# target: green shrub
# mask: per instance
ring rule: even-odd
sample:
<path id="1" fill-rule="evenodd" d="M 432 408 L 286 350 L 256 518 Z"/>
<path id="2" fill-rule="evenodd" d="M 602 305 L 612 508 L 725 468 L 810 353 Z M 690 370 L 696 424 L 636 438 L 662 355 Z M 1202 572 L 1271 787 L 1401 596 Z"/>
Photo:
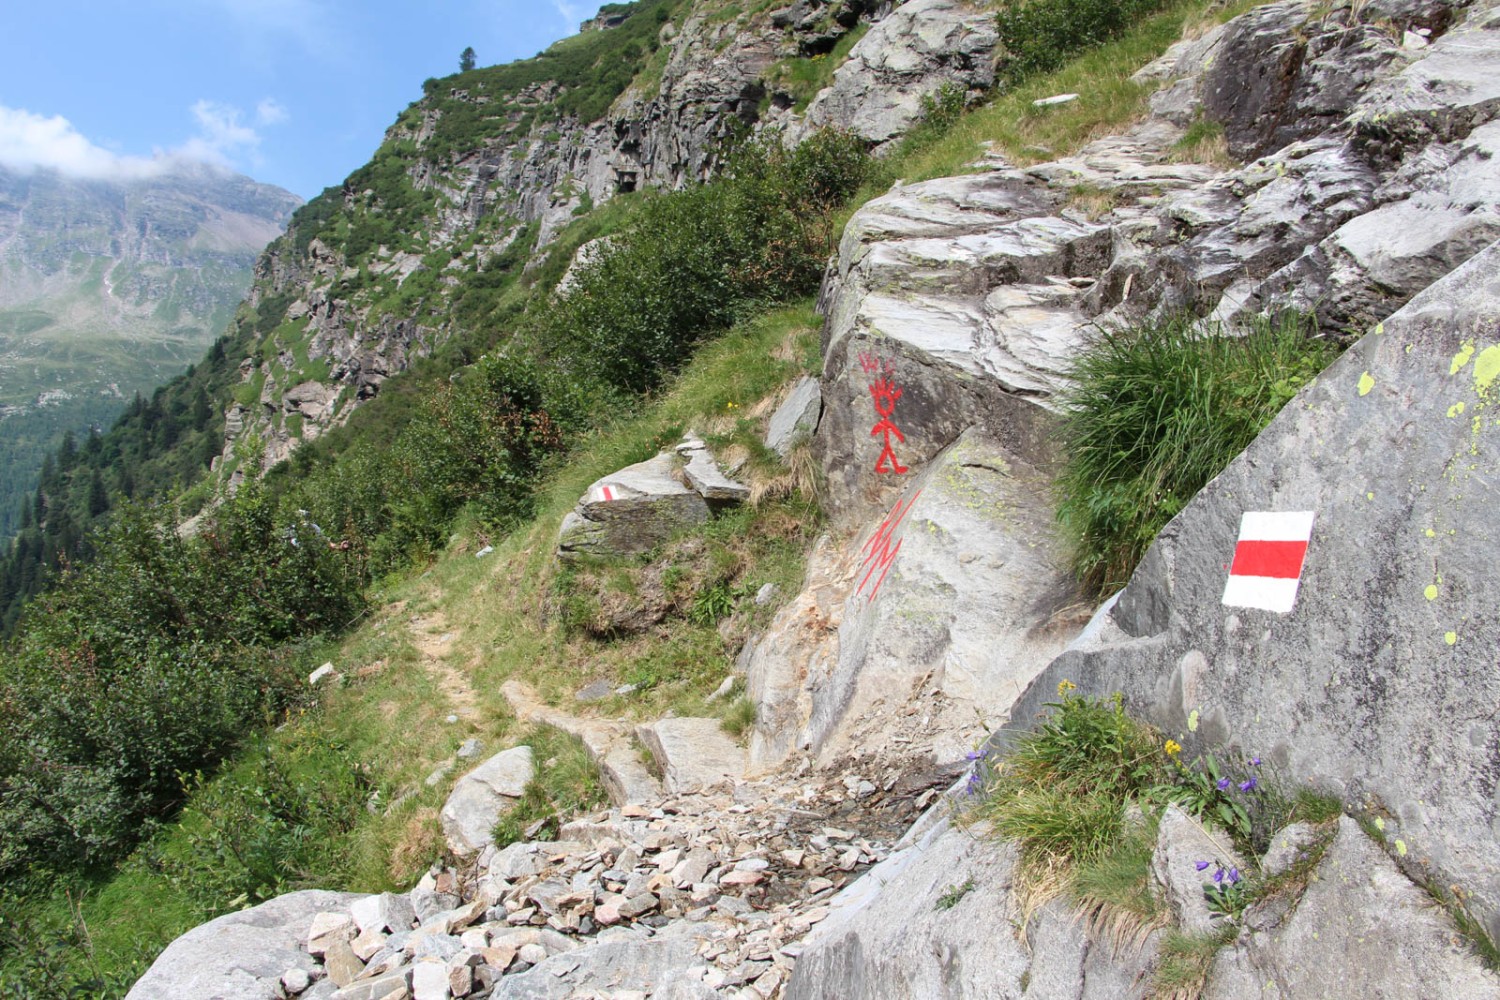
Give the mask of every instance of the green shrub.
<path id="1" fill-rule="evenodd" d="M 1192 317 L 1181 316 L 1123 331 L 1104 333 L 1071 369 L 1063 441 L 1064 466 L 1057 480 L 1059 521 L 1073 548 L 1074 570 L 1087 585 L 1101 591 L 1121 587 L 1163 526 L 1256 437 L 1276 413 L 1338 354 L 1337 345 L 1308 336 L 1303 318 L 1291 314 L 1259 324 L 1243 336 L 1223 336 L 1203 329 Z"/>
<path id="2" fill-rule="evenodd" d="M 230 905 L 252 905 L 294 890 L 347 883 L 349 859 L 341 838 L 362 819 L 372 788 L 359 762 L 346 747 L 303 731 L 271 752 L 264 743 L 238 769 L 212 780 L 197 772 L 189 788 L 193 806 L 184 813 L 178 835 L 159 852 L 153 863 L 188 897 L 210 914 Z"/>
<path id="3" fill-rule="evenodd" d="M 65 574 L 56 588 L 29 610 L 14 653 L 0 659 L 0 875 L 10 877 L 31 868 L 64 870 L 111 861 L 133 846 L 148 821 L 169 814 L 182 801 L 181 773 L 211 767 L 287 700 L 302 669 L 292 645 L 304 637 L 341 630 L 355 617 L 362 602 L 342 554 L 331 551 L 306 519 L 279 514 L 263 492 L 252 486 L 221 506 L 196 539 L 184 539 L 163 524 L 162 512 L 127 505 L 97 542 L 97 561 Z"/>
<path id="4" fill-rule="evenodd" d="M 997 16 L 1002 52 L 1001 75 L 1013 84 L 1031 75 L 1057 70 L 1071 55 L 1101 44 L 1133 27 L 1143 18 L 1171 5 L 1174 0 L 1003 0 Z"/>
<path id="5" fill-rule="evenodd" d="M 538 342 L 555 360 L 574 366 L 580 377 L 617 392 L 636 393 L 654 388 L 705 338 L 728 327 L 756 306 L 804 295 L 816 288 L 835 237 L 834 213 L 861 184 L 869 161 L 860 142 L 849 134 L 826 129 L 789 151 L 775 134 L 745 142 L 732 157 L 723 177 L 707 184 L 646 202 L 639 217 L 615 238 L 608 252 L 578 273 L 576 288 L 539 323 Z"/>

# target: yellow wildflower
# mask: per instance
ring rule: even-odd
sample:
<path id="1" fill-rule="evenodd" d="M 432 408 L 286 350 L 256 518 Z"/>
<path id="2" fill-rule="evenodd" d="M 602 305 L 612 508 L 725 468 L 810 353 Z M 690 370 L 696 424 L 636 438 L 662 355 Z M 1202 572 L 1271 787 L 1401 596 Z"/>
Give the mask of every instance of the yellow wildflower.
<path id="1" fill-rule="evenodd" d="M 1181 752 L 1182 746 L 1176 741 L 1172 739 L 1168 739 L 1165 743 L 1165 751 L 1168 756 L 1174 757 Z"/>
<path id="2" fill-rule="evenodd" d="M 1062 679 L 1057 686 L 1058 697 L 1064 697 L 1070 692 L 1077 689 L 1076 684 L 1066 679 Z"/>

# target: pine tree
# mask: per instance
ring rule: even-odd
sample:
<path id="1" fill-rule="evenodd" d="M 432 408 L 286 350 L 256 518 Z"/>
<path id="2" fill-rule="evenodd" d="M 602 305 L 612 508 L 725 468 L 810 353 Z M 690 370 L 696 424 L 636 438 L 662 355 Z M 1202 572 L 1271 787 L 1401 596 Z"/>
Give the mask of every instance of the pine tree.
<path id="1" fill-rule="evenodd" d="M 468 72 L 474 69 L 476 64 L 476 55 L 473 47 L 466 47 L 460 55 L 460 72 Z"/>

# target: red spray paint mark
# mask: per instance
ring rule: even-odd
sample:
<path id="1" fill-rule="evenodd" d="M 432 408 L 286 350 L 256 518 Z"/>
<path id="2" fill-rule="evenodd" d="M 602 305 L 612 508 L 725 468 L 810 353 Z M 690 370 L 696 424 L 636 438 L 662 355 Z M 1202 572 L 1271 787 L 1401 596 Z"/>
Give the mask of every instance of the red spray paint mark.
<path id="1" fill-rule="evenodd" d="M 892 419 L 897 401 L 901 398 L 903 391 L 890 378 L 895 369 L 894 362 L 863 351 L 858 356 L 862 371 L 876 376 L 869 386 L 876 412 L 880 419 L 871 430 L 871 436 L 882 436 L 883 446 L 874 468 L 878 474 L 891 473 L 900 474 L 908 471 L 908 467 L 901 465 L 892 447 L 891 440 L 893 435 L 901 443 L 905 442 L 904 436 Z"/>
<path id="2" fill-rule="evenodd" d="M 607 485 L 602 487 L 603 497 L 606 502 L 611 502 L 615 499 L 611 488 Z"/>
<path id="3" fill-rule="evenodd" d="M 891 545 L 892 540 L 922 491 L 918 490 L 907 502 L 898 501 L 876 532 L 865 544 L 862 551 L 864 557 L 861 569 L 866 570 L 854 594 L 859 595 L 874 576 L 874 583 L 868 595 L 868 600 L 873 601 L 900 549 L 904 539 L 896 540 L 895 545 Z"/>

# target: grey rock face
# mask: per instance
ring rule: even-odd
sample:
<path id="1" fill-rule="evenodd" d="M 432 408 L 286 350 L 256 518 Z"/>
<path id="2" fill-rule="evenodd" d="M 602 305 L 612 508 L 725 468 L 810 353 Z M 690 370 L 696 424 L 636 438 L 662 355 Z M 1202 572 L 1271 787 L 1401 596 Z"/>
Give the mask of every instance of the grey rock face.
<path id="1" fill-rule="evenodd" d="M 800 439 L 808 438 L 816 431 L 822 407 L 821 391 L 817 378 L 805 377 L 796 383 L 791 392 L 771 417 L 765 439 L 765 445 L 783 458 L 788 455 L 793 445 Z"/>
<path id="2" fill-rule="evenodd" d="M 1053 200 L 1037 180 L 999 169 L 977 177 L 954 178 L 898 188 L 860 209 L 845 232 L 836 267 L 825 284 L 824 412 L 817 441 L 836 505 L 869 499 L 870 472 L 918 468 L 970 426 L 982 423 L 1005 445 L 1033 462 L 1048 455 L 1048 400 L 1059 384 L 1060 372 L 1086 341 L 1082 296 L 1106 261 L 1111 247 L 1108 227 L 1046 215 Z M 894 431 L 885 435 L 878 408 L 889 409 Z M 888 446 L 896 458 L 881 460 Z"/>
<path id="3" fill-rule="evenodd" d="M 1229 24 L 1203 82 L 1204 110 L 1210 118 L 1223 124 L 1231 153 L 1243 160 L 1266 155 L 1293 141 L 1318 135 L 1339 123 L 1382 70 L 1401 57 L 1399 43 L 1375 25 L 1354 23 L 1347 9 L 1321 17 L 1306 0 L 1285 0 L 1256 8 Z"/>
<path id="4" fill-rule="evenodd" d="M 575 554 L 619 555 L 645 552 L 687 526 L 707 521 L 710 508 L 700 494 L 672 477 L 677 463 L 673 455 L 664 453 L 614 473 L 594 483 L 574 511 L 565 518 L 559 537 L 559 553 L 564 556 Z"/>
<path id="5" fill-rule="evenodd" d="M 1500 385 L 1500 246 L 1493 245 L 1419 295 L 1354 347 L 1286 407 L 1261 436 L 1165 528 L 1110 614 L 1123 634 L 1093 650 L 1066 653 L 1051 664 L 1014 709 L 1017 719 L 1033 716 L 1065 677 L 1090 694 L 1124 693 L 1128 705 L 1186 743 L 1229 743 L 1273 760 L 1291 781 L 1323 787 L 1349 801 L 1379 801 L 1397 820 L 1390 833 L 1473 896 L 1474 907 L 1494 929 L 1500 925 L 1500 853 L 1491 832 L 1499 817 L 1490 790 L 1500 729 L 1488 708 L 1500 695 L 1491 655 L 1500 633 L 1490 582 L 1500 549 L 1490 512 L 1498 501 L 1488 471 L 1500 461 L 1491 404 Z M 1227 570 L 1245 511 L 1315 512 L 1314 526 L 1294 610 L 1286 614 L 1223 605 Z"/>
<path id="6" fill-rule="evenodd" d="M 981 998 L 1021 994 L 1020 983 L 1032 962 L 1014 933 L 1012 891 L 1016 860 L 1013 848 L 981 839 L 942 821 L 919 842 L 878 865 L 871 873 L 835 898 L 831 915 L 809 934 L 784 996 L 789 1000 L 817 1000 L 832 996 L 853 1000 L 925 1000 L 932 997 Z M 973 886 L 947 910 L 936 908 L 938 897 L 973 880 Z M 1062 952 L 1061 942 L 1054 942 L 1049 954 Z"/>
<path id="7" fill-rule="evenodd" d="M 1050 510 L 1041 478 L 1028 465 L 974 430 L 941 454 L 912 482 L 888 515 L 873 515 L 863 536 L 850 542 L 851 565 L 840 572 L 837 642 L 819 651 L 800 630 L 811 613 L 800 601 L 786 606 L 750 658 L 747 681 L 760 712 L 750 748 L 754 768 L 768 768 L 798 749 L 831 756 L 850 746 L 883 742 L 881 734 L 850 731 L 851 722 L 880 711 L 899 715 L 915 699 L 931 706 L 926 732 L 941 759 L 954 760 L 985 735 L 985 718 L 997 723 L 1018 692 L 1067 643 L 1071 622 L 1056 615 L 1075 598 L 1052 542 Z M 786 655 L 793 644 L 802 646 L 797 655 Z"/>
<path id="8" fill-rule="evenodd" d="M 290 969 L 314 970 L 315 961 L 303 948 L 308 927 L 317 914 L 345 911 L 360 895 L 313 890 L 284 895 L 253 908 L 219 917 L 182 935 L 165 950 L 127 994 L 127 1000 L 274 1000 L 280 992 L 279 979 Z"/>
<path id="9" fill-rule="evenodd" d="M 1291 998 L 1327 995 L 1333 983 L 1340 995 L 1375 997 L 1448 997 L 1483 998 L 1500 996 L 1500 981 L 1457 936 L 1454 924 L 1424 892 L 1411 883 L 1350 818 L 1340 819 L 1338 833 L 1296 908 L 1280 926 L 1251 934 L 1247 942 L 1221 957 L 1205 996 L 1211 1000 L 1228 1000 L 1246 995 Z M 1242 993 L 1239 988 L 1249 972 L 1249 982 L 1274 984 L 1271 992 Z"/>
<path id="10" fill-rule="evenodd" d="M 522 795 L 534 772 L 533 756 L 530 746 L 520 746 L 501 752 L 459 779 L 440 813 L 440 817 L 449 848 L 456 854 L 465 855 L 476 853 L 492 842 L 493 827 L 503 813 L 509 810 Z"/>
<path id="11" fill-rule="evenodd" d="M 818 95 L 807 109 L 806 124 L 811 127 L 839 125 L 874 143 L 884 143 L 904 133 L 922 114 L 922 99 L 948 83 L 970 93 L 992 87 L 998 34 L 992 13 L 955 0 L 912 0 L 878 23 L 852 48 L 848 61 L 835 72 L 833 85 Z"/>

